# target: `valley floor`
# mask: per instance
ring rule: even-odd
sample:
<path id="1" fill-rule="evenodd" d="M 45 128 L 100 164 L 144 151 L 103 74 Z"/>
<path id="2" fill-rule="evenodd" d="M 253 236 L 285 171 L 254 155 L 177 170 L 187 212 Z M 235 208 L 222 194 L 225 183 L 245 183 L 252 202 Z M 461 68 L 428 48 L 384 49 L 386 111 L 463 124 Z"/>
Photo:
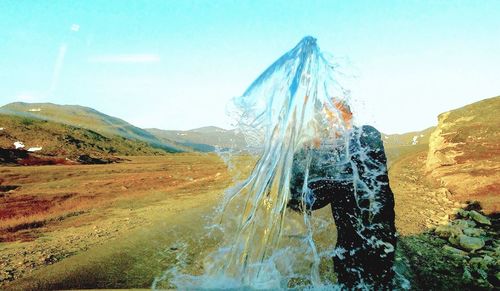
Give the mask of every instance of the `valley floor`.
<path id="1" fill-rule="evenodd" d="M 160 275 L 165 266 L 164 262 L 150 263 L 168 255 L 169 247 L 180 238 L 173 237 L 172 233 L 200 234 L 196 240 L 203 235 L 204 220 L 231 181 L 225 164 L 215 155 L 174 155 L 165 157 L 133 157 L 126 163 L 104 165 L 21 167 L 1 167 L 5 185 L 15 185 L 20 187 L 2 194 L 0 212 L 5 214 L 8 210 L 29 208 L 33 201 L 50 201 L 51 210 L 28 214 L 26 221 L 19 222 L 11 219 L 11 224 L 21 230 L 12 231 L 5 222 L 9 219 L 2 219 L 0 251 L 0 282 L 12 288 L 33 289 L 88 287 L 127 287 L 134 286 L 149 287 L 153 278 Z M 70 193 L 71 197 L 66 199 L 64 204 L 58 201 L 58 197 L 66 197 Z M 134 269 L 141 271 L 140 275 L 132 275 Z M 122 274 L 129 274 L 133 278 L 125 279 Z M 163 253 L 160 257 L 156 256 L 158 251 Z M 144 260 L 138 265 L 136 259 Z"/>
<path id="2" fill-rule="evenodd" d="M 149 288 L 155 278 L 161 276 L 164 271 L 181 260 L 188 263 L 190 272 L 199 274 L 202 270 L 202 259 L 217 243 L 206 235 L 205 225 L 224 190 L 233 183 L 224 163 L 214 155 L 194 155 L 185 154 L 163 157 L 134 157 L 125 163 L 106 165 L 80 166 L 2 167 L 3 185 L 21 186 L 4 194 L 2 204 L 18 205 L 22 197 L 42 200 L 50 197 L 57 210 L 47 216 L 39 215 L 39 225 L 29 221 L 25 228 L 14 232 L 4 225 L 0 233 L 3 241 L 0 245 L 0 283 L 3 288 L 26 290 L 88 288 Z M 462 284 L 463 265 L 451 261 L 441 250 L 445 242 L 428 233 L 429 229 L 447 222 L 452 215 L 465 206 L 453 201 L 446 189 L 435 187 L 425 179 L 423 171 L 424 152 L 417 152 L 406 156 L 391 164 L 390 179 L 396 202 L 396 225 L 400 235 L 397 260 L 398 271 L 408 278 L 414 289 L 469 286 Z M 245 157 L 237 169 L 248 173 L 251 163 Z M 62 202 L 56 198 L 72 194 Z M 85 202 L 80 204 L 68 202 L 77 199 Z"/>

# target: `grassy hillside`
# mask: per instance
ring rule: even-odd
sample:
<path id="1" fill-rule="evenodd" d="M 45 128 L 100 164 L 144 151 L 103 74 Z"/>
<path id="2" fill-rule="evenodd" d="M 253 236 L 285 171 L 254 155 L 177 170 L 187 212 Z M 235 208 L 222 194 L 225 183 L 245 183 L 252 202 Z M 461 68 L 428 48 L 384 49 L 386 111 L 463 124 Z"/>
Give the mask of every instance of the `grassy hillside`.
<path id="1" fill-rule="evenodd" d="M 193 148 L 199 151 L 212 151 L 216 148 L 222 148 L 241 149 L 245 147 L 246 143 L 243 136 L 239 134 L 237 134 L 235 130 L 226 130 L 218 127 L 210 126 L 186 131 L 164 130 L 152 128 L 146 130 L 157 137 L 162 140 L 175 140 L 181 145 Z"/>
<path id="2" fill-rule="evenodd" d="M 152 146 L 170 152 L 177 152 L 183 151 L 167 143 L 161 141 L 149 132 L 134 126 L 121 119 L 104 114 L 91 108 L 75 105 L 60 105 L 49 103 L 30 103 L 16 102 L 0 107 L 0 113 L 34 119 L 46 120 L 91 130 L 99 133 L 108 137 L 115 136 L 119 136 L 130 139 L 138 140 L 146 142 Z"/>
<path id="3" fill-rule="evenodd" d="M 158 155 L 166 152 L 153 148 L 143 141 L 130 140 L 120 136 L 106 136 L 94 131 L 50 121 L 17 116 L 12 116 L 0 114 L 0 148 L 7 149 L 14 148 L 14 143 L 19 141 L 24 143 L 26 149 L 33 147 L 41 147 L 42 149 L 36 152 L 37 155 L 44 156 L 76 158 L 82 155 L 96 156 L 100 157 L 108 155 Z"/>

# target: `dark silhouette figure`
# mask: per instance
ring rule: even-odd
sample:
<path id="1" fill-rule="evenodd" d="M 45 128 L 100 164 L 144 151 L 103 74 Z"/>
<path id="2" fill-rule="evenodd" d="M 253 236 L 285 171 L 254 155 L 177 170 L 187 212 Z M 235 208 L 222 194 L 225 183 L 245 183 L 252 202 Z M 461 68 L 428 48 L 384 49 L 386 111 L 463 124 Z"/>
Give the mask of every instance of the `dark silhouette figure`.
<path id="1" fill-rule="evenodd" d="M 290 188 L 292 198 L 287 205 L 292 209 L 309 213 L 330 204 L 338 233 L 336 254 L 333 258 L 335 270 L 338 276 L 338 281 L 350 289 L 369 286 L 372 290 L 389 289 L 394 275 L 393 267 L 396 243 L 394 219 L 395 219 L 393 194 L 390 188 L 383 144 L 379 132 L 371 126 L 363 126 L 348 131 L 343 142 L 332 145 L 324 145 L 314 148 L 304 148 L 295 154 Z M 307 185 L 303 184 L 308 171 Z"/>

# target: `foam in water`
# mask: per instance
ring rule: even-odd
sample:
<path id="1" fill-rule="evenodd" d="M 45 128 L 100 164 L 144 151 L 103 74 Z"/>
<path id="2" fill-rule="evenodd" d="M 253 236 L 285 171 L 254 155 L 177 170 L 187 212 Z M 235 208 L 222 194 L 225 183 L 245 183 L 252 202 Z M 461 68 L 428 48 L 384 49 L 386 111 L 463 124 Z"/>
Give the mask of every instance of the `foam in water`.
<path id="1" fill-rule="evenodd" d="M 357 250 L 335 248 L 336 232 L 329 208 L 311 213 L 305 205 L 310 197 L 307 185 L 317 179 L 323 179 L 316 168 L 351 163 L 349 149 L 351 125 L 346 123 L 336 103 L 341 103 L 348 107 L 349 95 L 337 81 L 339 77 L 332 60 L 321 52 L 314 37 L 305 37 L 297 46 L 277 60 L 255 80 L 242 96 L 233 99 L 231 112 L 237 119 L 237 128 L 245 135 L 249 151 L 256 155 L 257 159 L 251 174 L 228 191 L 217 213 L 217 221 L 212 227 L 213 232 L 222 237 L 220 245 L 204 259 L 204 273 L 200 275 L 185 274 L 179 267 L 168 270 L 165 276 L 178 288 L 241 288 L 278 289 L 294 287 L 301 288 L 340 288 L 333 273 L 331 256 L 341 256 Z M 302 205 L 297 212 L 287 207 L 291 197 L 291 184 L 301 188 Z M 363 194 L 370 199 L 376 189 L 355 176 L 360 173 L 347 173 L 356 179 L 356 187 L 370 190 Z M 328 155 L 322 155 L 312 150 L 319 145 L 330 150 Z M 329 174 L 338 176 L 346 175 L 338 166 Z M 377 212 L 377 203 L 371 203 L 367 209 L 372 212 Z M 293 182 L 297 175 L 302 177 L 298 184 Z M 393 245 L 387 245 L 388 251 L 393 251 Z M 385 244 L 381 240 L 372 244 Z"/>

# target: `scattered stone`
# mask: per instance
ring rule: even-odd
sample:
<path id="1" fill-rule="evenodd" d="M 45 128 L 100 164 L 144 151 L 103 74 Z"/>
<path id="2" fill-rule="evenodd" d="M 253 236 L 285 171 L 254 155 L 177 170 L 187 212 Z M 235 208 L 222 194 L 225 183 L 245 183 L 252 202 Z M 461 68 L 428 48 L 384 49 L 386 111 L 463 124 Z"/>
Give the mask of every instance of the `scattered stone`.
<path id="1" fill-rule="evenodd" d="M 470 282 L 474 279 L 473 278 L 472 274 L 471 274 L 469 269 L 466 267 L 465 266 L 464 271 L 462 277 L 462 279 L 466 282 Z"/>
<path id="2" fill-rule="evenodd" d="M 452 222 L 452 226 L 453 224 L 456 228 L 457 227 L 462 231 L 467 228 L 473 228 L 477 225 L 476 224 L 474 221 L 470 220 L 459 219 Z"/>
<path id="3" fill-rule="evenodd" d="M 469 212 L 469 215 L 472 219 L 481 224 L 487 225 L 491 225 L 491 222 L 489 218 L 485 216 L 474 210 L 473 210 Z"/>
<path id="4" fill-rule="evenodd" d="M 443 250 L 451 254 L 462 256 L 466 256 L 468 254 L 464 251 L 447 245 L 444 245 L 443 248 Z"/>
<path id="5" fill-rule="evenodd" d="M 463 233 L 468 236 L 475 237 L 479 237 L 485 234 L 485 233 L 482 229 L 474 228 L 465 228 L 464 230 L 463 228 Z"/>
<path id="6" fill-rule="evenodd" d="M 468 218 L 469 216 L 469 211 L 463 210 L 465 209 L 460 209 L 457 213 L 460 217 L 464 218 Z"/>
<path id="7" fill-rule="evenodd" d="M 467 250 L 472 251 L 478 250 L 484 247 L 485 243 L 483 239 L 474 237 L 470 237 L 462 234 L 458 236 L 459 245 L 463 248 Z"/>
<path id="8" fill-rule="evenodd" d="M 475 268 L 478 269 L 487 270 L 489 266 L 493 264 L 495 261 L 493 258 L 487 255 L 483 256 L 485 257 L 475 257 L 471 259 L 470 258 L 469 264 Z"/>
<path id="9" fill-rule="evenodd" d="M 458 236 L 462 234 L 462 230 L 458 227 L 453 225 L 441 225 L 437 227 L 436 226 L 435 232 L 437 235 L 443 238 L 448 238 L 451 236 Z"/>
<path id="10" fill-rule="evenodd" d="M 456 246 L 461 246 L 460 244 L 460 240 L 457 236 L 453 235 L 449 237 L 448 241 L 452 244 Z"/>

